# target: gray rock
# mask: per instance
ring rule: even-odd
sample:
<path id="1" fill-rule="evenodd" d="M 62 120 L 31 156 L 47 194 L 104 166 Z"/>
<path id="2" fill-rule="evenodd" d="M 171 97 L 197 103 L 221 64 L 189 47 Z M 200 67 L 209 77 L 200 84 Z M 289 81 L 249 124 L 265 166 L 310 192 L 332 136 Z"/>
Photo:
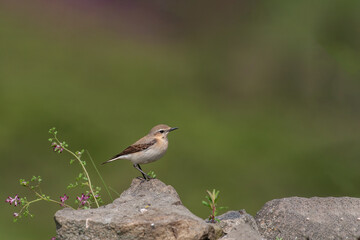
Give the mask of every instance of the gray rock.
<path id="1" fill-rule="evenodd" d="M 191 213 L 187 208 L 183 206 L 181 200 L 173 187 L 165 184 L 159 180 L 155 179 L 148 181 L 142 181 L 138 179 L 134 179 L 129 189 L 123 192 L 120 197 L 110 204 L 96 209 L 81 210 L 63 209 L 56 212 L 55 219 L 58 239 L 125 239 L 129 240 L 154 239 L 217 239 L 222 233 L 221 229 L 213 224 L 207 224 L 200 218 Z"/>
<path id="2" fill-rule="evenodd" d="M 284 240 L 293 239 L 299 240 L 348 239 L 360 239 L 360 198 L 341 197 L 337 198 L 333 197 L 322 198 L 318 197 L 308 198 L 292 197 L 290 198 L 278 199 L 267 202 L 255 217 L 260 233 L 267 239 L 275 239 L 278 237 Z"/>
<path id="3" fill-rule="evenodd" d="M 229 211 L 226 213 L 219 216 L 218 219 L 220 220 L 219 225 L 222 229 L 225 234 L 226 235 L 220 239 L 223 240 L 262 240 L 261 235 L 259 234 L 255 219 L 251 215 L 247 214 L 245 210 L 241 210 L 239 211 Z"/>
<path id="4" fill-rule="evenodd" d="M 237 228 L 231 231 L 223 237 L 219 239 L 223 240 L 262 240 L 262 239 L 259 233 L 255 231 L 247 224 L 243 223 L 239 223 L 237 226 Z"/>

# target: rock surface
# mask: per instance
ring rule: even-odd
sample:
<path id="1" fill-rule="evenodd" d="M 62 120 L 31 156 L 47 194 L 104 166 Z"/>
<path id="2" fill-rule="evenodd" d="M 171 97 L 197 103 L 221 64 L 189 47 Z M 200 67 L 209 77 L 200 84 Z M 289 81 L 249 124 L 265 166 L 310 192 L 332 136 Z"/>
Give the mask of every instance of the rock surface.
<path id="1" fill-rule="evenodd" d="M 174 188 L 165 184 L 159 180 L 155 179 L 148 181 L 142 181 L 138 179 L 134 179 L 129 189 L 123 192 L 120 197 L 112 203 L 97 209 L 80 210 L 64 209 L 57 211 L 55 215 L 55 219 L 57 230 L 57 239 L 125 239 L 129 240 L 154 239 L 160 239 L 164 240 L 171 239 L 216 239 L 220 237 L 222 233 L 221 229 L 214 224 L 208 224 L 202 219 L 191 213 L 182 203 Z"/>
<path id="2" fill-rule="evenodd" d="M 260 240 L 262 239 L 258 231 L 258 227 L 257 227 L 255 219 L 251 215 L 247 214 L 245 210 L 238 211 L 230 211 L 217 217 L 220 221 L 218 224 L 226 235 L 220 239 L 222 240 Z"/>
<path id="3" fill-rule="evenodd" d="M 187 208 L 183 206 L 179 197 L 174 188 L 163 183 L 156 179 L 145 181 L 134 179 L 129 189 L 123 192 L 120 197 L 112 203 L 97 209 L 80 210 L 62 209 L 55 214 L 55 219 L 57 230 L 57 239 L 110 239 L 145 240 L 158 239 L 164 240 L 181 239 L 217 239 L 221 237 L 221 240 L 270 240 L 274 239 L 293 240 L 352 239 L 356 240 L 360 239 L 360 198 L 340 197 L 318 198 L 320 197 L 306 198 L 294 197 L 274 200 L 267 202 L 254 218 L 243 210 L 237 211 L 230 211 L 217 217 L 221 222 L 214 224 L 210 224 L 190 212 Z"/>
<path id="4" fill-rule="evenodd" d="M 267 239 L 275 239 L 278 237 L 284 240 L 292 239 L 303 240 L 338 239 L 360 239 L 360 198 L 341 197 L 337 198 L 333 197 L 322 198 L 318 197 L 308 198 L 292 197 L 290 198 L 278 199 L 267 202 L 255 217 L 260 233 Z"/>

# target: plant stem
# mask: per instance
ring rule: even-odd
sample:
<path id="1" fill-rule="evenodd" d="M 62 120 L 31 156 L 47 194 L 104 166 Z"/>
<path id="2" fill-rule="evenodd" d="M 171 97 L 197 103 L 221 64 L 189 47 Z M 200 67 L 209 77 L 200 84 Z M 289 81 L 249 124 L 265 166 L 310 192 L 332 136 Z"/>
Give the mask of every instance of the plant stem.
<path id="1" fill-rule="evenodd" d="M 46 198 L 39 194 L 38 192 L 34 191 L 34 192 L 39 198 L 39 200 L 43 200 L 55 203 L 61 205 L 63 205 L 70 208 L 75 209 L 70 206 L 64 203 L 56 201 L 56 200 Z"/>
<path id="2" fill-rule="evenodd" d="M 78 161 L 82 167 L 85 174 L 87 178 L 89 185 L 90 190 L 93 196 L 95 202 L 98 208 L 99 208 L 99 205 L 97 200 L 96 199 L 92 186 L 90 178 L 88 173 L 80 158 L 75 154 L 71 151 L 69 150 L 64 146 L 62 146 L 62 148 L 75 157 Z M 61 143 L 57 138 L 55 134 L 54 137 L 58 143 Z"/>
<path id="3" fill-rule="evenodd" d="M 21 209 L 19 213 L 19 216 L 21 214 L 24 209 L 29 207 L 30 204 L 38 201 L 39 201 L 43 200 L 39 198 L 37 199 L 36 199 L 26 203 Z"/>
<path id="4" fill-rule="evenodd" d="M 89 185 L 90 190 L 93 196 L 95 202 L 97 206 L 98 208 L 99 206 L 98 201 L 96 199 L 92 186 L 90 178 L 88 173 L 85 167 L 82 162 L 78 157 L 78 156 L 66 148 L 63 147 L 66 151 L 73 155 L 79 162 L 82 167 L 85 174 L 87 178 Z"/>
<path id="5" fill-rule="evenodd" d="M 58 204 L 61 205 L 62 205 L 73 209 L 75 209 L 70 206 L 64 203 L 51 199 L 45 198 L 40 194 L 29 186 L 27 186 L 32 192 L 40 198 L 36 200 L 43 200 L 53 202 Z"/>
<path id="6" fill-rule="evenodd" d="M 96 166 L 89 152 L 88 151 L 87 149 L 86 152 L 93 165 L 93 167 L 94 167 L 102 182 L 111 200 L 112 202 L 113 200 L 112 196 L 107 186 Z"/>
<path id="7" fill-rule="evenodd" d="M 119 196 L 121 195 L 116 191 L 116 190 L 109 186 L 110 191 L 111 190 Z"/>
<path id="8" fill-rule="evenodd" d="M 213 209 L 212 214 L 213 221 L 215 221 L 215 205 L 213 205 Z"/>

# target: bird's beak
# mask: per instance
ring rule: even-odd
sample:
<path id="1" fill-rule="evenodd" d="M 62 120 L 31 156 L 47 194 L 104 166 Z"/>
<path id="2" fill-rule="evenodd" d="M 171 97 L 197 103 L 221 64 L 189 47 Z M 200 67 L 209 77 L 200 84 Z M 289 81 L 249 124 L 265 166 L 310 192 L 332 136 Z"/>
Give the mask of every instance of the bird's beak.
<path id="1" fill-rule="evenodd" d="M 175 127 L 171 128 L 167 131 L 169 132 L 173 131 L 177 129 L 178 129 L 178 127 Z"/>

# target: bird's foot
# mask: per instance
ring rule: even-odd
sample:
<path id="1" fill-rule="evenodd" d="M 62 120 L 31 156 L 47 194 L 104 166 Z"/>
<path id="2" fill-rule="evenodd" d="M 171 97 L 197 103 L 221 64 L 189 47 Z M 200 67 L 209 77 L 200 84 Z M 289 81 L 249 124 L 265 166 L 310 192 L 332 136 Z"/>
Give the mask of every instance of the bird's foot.
<path id="1" fill-rule="evenodd" d="M 150 179 L 154 179 L 149 176 L 145 177 L 145 178 L 141 176 L 137 176 L 139 177 L 135 177 L 140 180 L 142 181 L 140 182 L 149 181 Z"/>

